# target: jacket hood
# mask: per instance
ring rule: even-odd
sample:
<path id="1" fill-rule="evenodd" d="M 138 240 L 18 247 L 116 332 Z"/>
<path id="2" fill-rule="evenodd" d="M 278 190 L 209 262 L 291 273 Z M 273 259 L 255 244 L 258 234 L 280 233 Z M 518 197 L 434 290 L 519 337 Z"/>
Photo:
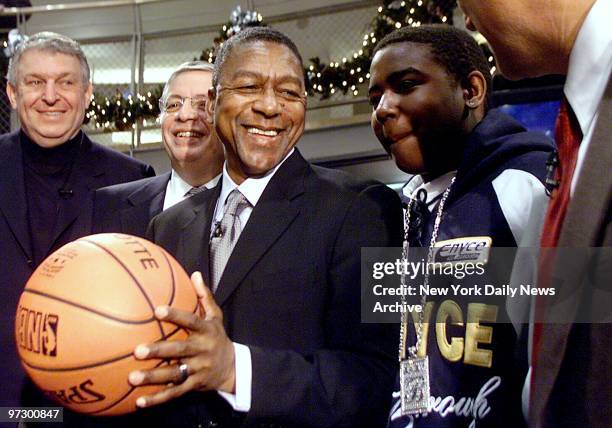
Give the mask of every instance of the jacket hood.
<path id="1" fill-rule="evenodd" d="M 554 148 L 553 142 L 542 133 L 527 131 L 522 124 L 507 114 L 497 109 L 491 109 L 467 138 L 462 160 L 458 168 L 455 188 L 453 192 L 455 198 L 463 193 L 463 189 L 470 188 L 474 183 L 482 180 L 504 167 L 511 167 L 505 165 L 511 160 L 520 162 L 521 158 L 537 152 L 551 152 Z M 542 165 L 543 171 L 546 166 Z"/>

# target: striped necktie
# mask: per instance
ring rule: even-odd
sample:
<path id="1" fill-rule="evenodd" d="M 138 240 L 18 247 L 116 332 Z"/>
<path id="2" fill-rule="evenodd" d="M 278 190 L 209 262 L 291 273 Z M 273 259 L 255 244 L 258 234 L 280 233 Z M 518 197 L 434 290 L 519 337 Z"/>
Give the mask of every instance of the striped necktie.
<path id="1" fill-rule="evenodd" d="M 187 191 L 184 195 L 184 197 L 189 197 L 202 192 L 202 191 L 207 190 L 206 186 L 203 185 L 198 187 L 193 187 Z"/>
<path id="2" fill-rule="evenodd" d="M 213 294 L 217 289 L 218 285 L 228 260 L 237 241 L 242 231 L 242 226 L 238 215 L 239 209 L 250 205 L 248 201 L 238 189 L 234 189 L 228 196 L 223 217 L 220 223 L 215 226 L 215 230 L 210 241 L 210 269 Z"/>

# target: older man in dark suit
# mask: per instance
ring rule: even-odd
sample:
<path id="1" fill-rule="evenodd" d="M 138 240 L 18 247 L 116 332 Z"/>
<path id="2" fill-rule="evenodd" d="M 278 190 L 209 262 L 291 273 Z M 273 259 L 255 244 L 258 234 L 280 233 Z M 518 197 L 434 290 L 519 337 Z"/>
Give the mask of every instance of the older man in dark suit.
<path id="1" fill-rule="evenodd" d="M 539 271 L 539 280 L 561 279 L 555 298 L 539 300 L 535 306 L 536 323 L 532 325 L 531 370 L 529 410 L 529 425 L 537 427 L 599 427 L 609 425 L 612 416 L 610 408 L 612 365 L 612 330 L 608 323 L 612 317 L 609 281 L 609 248 L 612 244 L 610 205 L 612 198 L 612 176 L 609 172 L 612 161 L 612 148 L 610 144 L 612 104 L 612 32 L 608 29 L 612 16 L 612 3 L 605 0 L 519 0 L 512 2 L 501 0 L 460 0 L 468 28 L 479 30 L 492 45 L 501 72 L 511 78 L 535 77 L 546 74 L 563 74 L 567 76 L 556 136 L 560 163 L 553 181 L 558 187 L 553 190 L 544 221 L 541 246 L 567 248 L 569 257 L 558 257 Z M 599 262 L 586 257 L 588 247 L 609 247 L 601 250 Z M 600 276 L 604 277 L 605 287 L 594 287 L 588 282 Z M 540 323 L 550 320 L 554 323 Z"/>
<path id="2" fill-rule="evenodd" d="M 95 194 L 93 228 L 94 232 L 122 232 L 143 237 L 151 219 L 164 210 L 198 192 L 215 187 L 219 179 L 224 159 L 223 148 L 206 117 L 207 90 L 211 87 L 213 67 L 210 63 L 201 61 L 192 61 L 180 65 L 171 75 L 165 85 L 160 102 L 162 140 L 173 170 L 159 176 L 113 186 L 98 190 Z"/>
<path id="3" fill-rule="evenodd" d="M 151 223 L 150 236 L 179 258 L 189 273 L 200 270 L 215 296 L 205 287 L 199 273 L 193 275 L 194 284 L 204 304 L 205 318 L 164 307 L 156 309 L 158 317 L 188 328 L 191 333 L 187 341 L 144 344 L 135 349 L 136 358 L 166 357 L 178 362 L 156 370 L 131 372 L 129 380 L 135 385 L 175 383 L 155 395 L 142 397 L 136 403 L 145 408 L 183 396 L 192 405 L 177 423 L 210 426 L 251 426 L 372 427 L 384 425 L 394 376 L 397 326 L 360 323 L 360 248 L 399 245 L 402 237 L 401 208 L 397 194 L 379 183 L 358 181 L 345 174 L 309 165 L 295 147 L 304 130 L 306 104 L 302 60 L 294 44 L 285 35 L 267 28 L 247 29 L 225 42 L 216 61 L 209 109 L 227 156 L 222 178 L 216 189 L 194 196 L 157 216 Z"/>
<path id="4" fill-rule="evenodd" d="M 117 152 L 92 142 L 80 128 L 92 93 L 92 86 L 89 81 L 89 67 L 83 52 L 75 41 L 55 33 L 38 33 L 18 47 L 9 64 L 7 91 L 12 107 L 18 112 L 21 130 L 0 137 L 0 251 L 3 260 L 0 266 L 0 289 L 2 337 L 0 346 L 4 353 L 0 361 L 0 406 L 31 404 L 29 390 L 21 391 L 23 375 L 16 352 L 14 336 L 14 317 L 19 297 L 27 279 L 40 262 L 51 252 L 67 242 L 89 233 L 91 229 L 92 193 L 97 188 L 154 175 L 151 167 Z"/>

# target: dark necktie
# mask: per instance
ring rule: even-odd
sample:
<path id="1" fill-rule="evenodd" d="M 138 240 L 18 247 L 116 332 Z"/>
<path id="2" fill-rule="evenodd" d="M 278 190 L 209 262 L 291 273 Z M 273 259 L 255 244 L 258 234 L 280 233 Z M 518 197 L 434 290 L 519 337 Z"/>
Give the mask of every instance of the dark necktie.
<path id="1" fill-rule="evenodd" d="M 430 215 L 427 202 L 427 192 L 424 188 L 420 188 L 412 197 L 414 201 L 410 204 L 411 208 L 410 217 L 410 226 L 408 232 L 408 241 L 411 247 L 427 247 L 426 240 L 428 234 L 425 229 L 427 226 Z"/>
<path id="2" fill-rule="evenodd" d="M 561 101 L 560 111 L 556 122 L 555 137 L 559 160 L 559 164 L 555 171 L 555 182 L 560 185 L 552 191 L 543 227 L 541 242 L 541 247 L 545 248 L 556 247 L 570 200 L 571 183 L 577 160 L 579 147 L 582 140 L 582 133 L 576 117 L 565 97 Z M 536 300 L 535 316 L 536 320 L 534 325 L 532 355 L 532 388 L 535 377 L 536 364 L 541 342 L 542 322 L 545 318 L 546 304 L 546 297 L 538 296 Z M 541 253 L 540 257 L 538 277 L 538 288 L 545 288 L 550 286 L 552 271 L 554 264 L 554 251 L 544 249 Z"/>
<path id="3" fill-rule="evenodd" d="M 207 190 L 206 186 L 203 185 L 198 187 L 193 187 L 186 192 L 184 196 L 187 197 L 189 197 L 202 192 L 202 191 Z"/>

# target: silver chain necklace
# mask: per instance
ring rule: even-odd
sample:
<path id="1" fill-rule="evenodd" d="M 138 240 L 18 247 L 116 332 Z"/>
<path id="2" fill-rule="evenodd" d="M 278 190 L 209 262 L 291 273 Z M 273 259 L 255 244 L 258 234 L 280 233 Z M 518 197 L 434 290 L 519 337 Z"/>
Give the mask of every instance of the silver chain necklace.
<path id="1" fill-rule="evenodd" d="M 428 358 L 427 354 L 419 358 L 417 354 L 422 340 L 427 340 L 422 337 L 426 299 L 426 293 L 422 293 L 420 305 L 419 319 L 415 326 L 416 334 L 416 340 L 415 345 L 408 348 L 408 357 L 406 357 L 406 349 L 408 330 L 408 317 L 406 296 L 403 291 L 401 295 L 401 318 L 399 348 L 400 376 L 400 391 L 401 411 L 402 415 L 420 415 L 425 416 L 428 412 L 430 393 Z M 444 207 L 455 180 L 454 176 L 444 192 L 438 206 L 427 256 L 423 288 L 428 290 L 429 280 L 429 271 L 428 266 L 433 262 L 434 250 L 438 235 Z M 404 236 L 402 252 L 402 263 L 405 267 L 408 263 L 409 243 L 408 237 L 410 224 L 410 213 L 415 199 L 411 197 L 404 214 Z M 401 272 L 401 291 L 407 290 L 405 269 Z"/>

